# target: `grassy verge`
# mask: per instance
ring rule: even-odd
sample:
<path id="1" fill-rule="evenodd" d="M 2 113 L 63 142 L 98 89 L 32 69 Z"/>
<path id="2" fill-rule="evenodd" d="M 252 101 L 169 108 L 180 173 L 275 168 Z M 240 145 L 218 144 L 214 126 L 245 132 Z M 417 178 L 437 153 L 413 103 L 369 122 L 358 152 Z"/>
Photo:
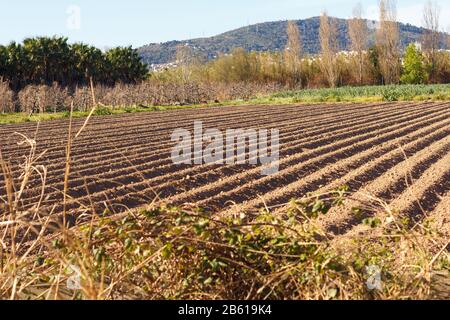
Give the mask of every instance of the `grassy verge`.
<path id="1" fill-rule="evenodd" d="M 257 96 L 247 100 L 240 99 L 208 104 L 177 106 L 154 106 L 146 108 L 133 106 L 127 107 L 105 107 L 97 109 L 94 115 L 98 116 L 105 115 L 145 112 L 214 106 L 226 106 L 253 105 L 257 104 L 266 105 L 313 103 L 367 102 L 398 101 L 450 101 L 450 84 L 444 84 L 442 85 L 406 85 L 384 86 L 350 87 L 344 87 L 332 89 L 328 88 L 322 89 L 308 89 L 296 91 L 288 91 L 267 95 Z M 29 116 L 23 113 L 0 114 L 0 124 L 4 124 L 43 121 L 66 118 L 70 116 L 69 112 L 62 112 L 60 113 L 46 113 Z M 90 113 L 88 112 L 74 112 L 73 118 L 85 117 Z"/>

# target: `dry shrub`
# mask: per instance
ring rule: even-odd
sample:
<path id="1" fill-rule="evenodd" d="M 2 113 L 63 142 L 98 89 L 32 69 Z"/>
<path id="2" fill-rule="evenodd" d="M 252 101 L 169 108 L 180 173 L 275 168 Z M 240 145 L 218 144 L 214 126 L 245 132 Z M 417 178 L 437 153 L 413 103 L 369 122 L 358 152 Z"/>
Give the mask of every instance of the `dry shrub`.
<path id="1" fill-rule="evenodd" d="M 24 89 L 19 92 L 18 97 L 19 102 L 21 111 L 29 113 L 35 110 L 39 110 L 39 106 L 38 99 L 39 101 L 38 87 L 36 86 L 30 86 L 32 85 L 25 87 Z"/>
<path id="2" fill-rule="evenodd" d="M 3 113 L 14 112 L 15 110 L 14 98 L 14 94 L 12 90 L 10 88 L 8 82 L 2 81 L 0 81 L 0 112 Z"/>
<path id="3" fill-rule="evenodd" d="M 116 107 L 121 106 L 127 106 L 136 104 L 136 95 L 137 93 L 134 86 L 127 85 L 123 84 L 119 84 L 114 87 L 108 89 L 102 101 L 102 103 L 107 105 Z"/>
<path id="4" fill-rule="evenodd" d="M 71 99 L 67 89 L 59 87 L 56 83 L 51 86 L 39 85 L 40 86 L 31 85 L 19 92 L 19 102 L 21 107 L 21 111 L 29 113 L 33 112 L 37 112 L 41 113 L 46 112 L 54 112 L 67 111 L 70 104 Z"/>
<path id="5" fill-rule="evenodd" d="M 92 100 L 92 94 L 90 88 L 86 87 L 76 87 L 73 93 L 73 97 L 74 109 L 80 111 L 86 111 L 92 108 L 93 103 Z"/>
<path id="6" fill-rule="evenodd" d="M 162 105 L 176 105 L 197 104 L 208 100 L 208 95 L 204 88 L 202 88 L 199 84 L 192 82 L 180 83 L 172 82 L 168 83 L 156 82 L 149 82 L 134 86 L 129 86 L 127 91 L 130 92 L 129 96 L 134 98 L 133 104 Z"/>
<path id="7" fill-rule="evenodd" d="M 118 84 L 114 87 L 102 86 L 95 86 L 94 91 L 96 100 L 107 106 L 113 107 L 136 106 L 162 106 L 187 105 L 226 101 L 239 99 L 248 100 L 260 94 L 267 94 L 277 92 L 283 89 L 282 84 L 270 83 L 242 82 L 234 83 L 180 82 L 149 81 L 139 84 L 132 85 L 126 84 Z M 72 99 L 75 111 L 89 111 L 92 106 L 92 93 L 90 87 L 77 87 L 69 94 L 68 89 L 59 87 L 56 83 L 52 86 L 39 85 L 41 86 L 30 85 L 19 92 L 18 97 L 21 112 L 54 112 L 67 111 Z"/>

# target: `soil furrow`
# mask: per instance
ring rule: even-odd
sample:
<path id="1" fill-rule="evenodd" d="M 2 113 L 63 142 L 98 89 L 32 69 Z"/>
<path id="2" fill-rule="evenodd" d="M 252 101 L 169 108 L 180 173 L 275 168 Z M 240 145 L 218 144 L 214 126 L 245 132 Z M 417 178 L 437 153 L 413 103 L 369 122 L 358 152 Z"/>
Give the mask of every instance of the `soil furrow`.
<path id="1" fill-rule="evenodd" d="M 380 132 L 374 132 L 366 135 L 371 139 L 355 145 L 355 142 L 360 141 L 361 137 L 351 138 L 345 143 L 344 141 L 344 149 L 340 151 L 340 157 L 345 159 L 347 157 L 346 152 L 352 149 L 354 154 L 362 151 L 373 143 L 382 143 L 394 137 L 404 135 L 415 131 L 423 125 L 434 123 L 437 119 L 432 119 L 425 123 L 407 126 L 401 125 L 397 125 L 397 131 L 392 134 L 392 128 L 386 128 Z M 199 197 L 196 197 L 188 192 L 184 193 L 182 189 L 175 187 L 177 186 L 169 185 L 165 191 L 170 190 L 169 194 L 178 194 L 169 201 L 179 202 L 190 201 L 195 202 L 200 200 Z M 220 194 L 221 191 L 215 192 L 212 190 L 224 190 L 225 183 L 221 182 L 217 184 L 211 185 L 209 180 L 205 180 L 206 187 L 195 189 L 191 193 L 196 193 L 203 192 L 203 197 L 208 199 L 211 195 Z M 122 198 L 130 198 L 130 193 L 124 188 L 119 188 L 115 190 L 112 190 L 116 200 L 121 201 Z M 299 165 L 288 168 L 288 172 L 282 172 L 286 179 L 292 179 L 292 174 L 297 179 L 299 179 L 298 175 Z M 139 192 L 142 194 L 148 191 L 148 193 L 152 193 L 156 190 L 150 191 L 158 186 L 148 189 L 147 182 L 143 182 L 129 185 L 133 188 L 141 187 L 144 189 Z M 233 189 L 230 193 L 230 199 L 239 199 L 239 201 L 244 201 L 247 199 L 241 199 L 243 193 Z M 227 182 L 229 183 L 234 182 L 239 184 L 242 180 L 247 181 L 252 181 L 252 177 L 248 177 L 244 180 L 237 177 L 230 177 Z M 334 153 L 328 156 L 328 163 L 334 162 L 338 159 Z M 243 175 L 248 175 L 248 172 L 252 171 L 257 176 L 258 176 L 260 168 L 254 168 L 243 173 Z M 312 164 L 309 171 L 313 172 L 318 171 L 317 164 Z M 256 182 L 250 182 L 250 185 L 258 183 L 263 188 L 267 186 L 259 180 Z M 298 154 L 293 156 L 297 158 L 291 163 L 293 164 L 298 163 Z M 314 154 L 307 154 L 304 159 L 311 158 Z M 249 198 L 255 197 L 255 194 L 248 196 L 249 192 L 244 195 Z M 129 205 L 135 205 L 135 200 L 126 203 Z M 336 147 L 324 147 L 330 149 L 331 153 Z M 444 115 L 441 119 L 448 119 L 448 115 Z M 223 200 L 219 202 L 222 206 L 226 201 Z M 380 136 L 381 132 L 385 132 L 385 134 Z M 104 193 L 99 193 L 99 195 L 104 196 Z M 264 195 L 264 189 L 260 192 Z M 267 177 L 264 179 L 271 179 L 271 177 Z M 281 183 L 285 183 L 285 181 L 281 181 Z M 160 193 L 161 189 L 157 189 Z M 318 160 L 319 164 L 321 159 Z"/>
<path id="2" fill-rule="evenodd" d="M 126 173 L 133 175 L 138 170 L 145 178 L 150 178 L 154 177 L 152 169 L 157 168 L 156 172 L 161 170 L 167 175 L 166 169 L 167 167 L 173 171 L 178 169 L 173 166 L 169 156 L 170 148 L 166 148 L 156 153 L 151 152 L 149 157 L 144 153 L 139 153 L 139 158 L 135 158 L 131 155 L 128 155 L 123 153 L 118 155 L 114 154 L 108 155 L 109 159 L 113 159 L 122 158 L 122 162 L 111 162 L 111 160 L 100 163 L 95 160 L 88 157 L 83 161 L 89 170 L 83 170 L 79 162 L 74 162 L 73 169 L 78 176 L 86 177 L 95 175 L 99 178 L 106 180 L 112 180 L 117 176 L 126 181 Z M 318 133 L 330 136 L 339 133 L 345 133 L 348 135 L 356 131 L 348 131 L 348 126 L 356 129 L 358 124 L 365 127 L 372 123 L 371 119 L 378 121 L 389 118 L 377 117 L 373 117 L 364 118 L 350 124 L 345 122 L 336 127 L 330 127 L 325 124 L 323 129 L 315 130 L 305 133 L 302 132 L 294 134 L 297 125 L 289 126 L 289 128 L 284 128 L 282 133 L 280 142 L 285 144 L 281 151 L 283 157 L 293 153 L 289 146 L 307 142 L 311 140 L 319 139 Z M 46 165 L 48 169 L 55 178 L 49 177 L 46 182 L 52 185 L 61 181 L 55 181 L 62 173 L 64 169 L 64 161 L 60 161 L 60 172 L 55 172 L 55 167 Z M 71 180 L 71 188 L 76 188 L 76 180 L 83 184 L 83 178 L 75 178 Z M 31 178 L 30 183 L 38 184 L 40 189 L 40 181 L 34 181 Z M 298 135 L 300 137 L 307 136 L 307 139 L 297 139 Z M 414 117 L 419 117 L 421 113 L 414 113 Z M 394 117 L 399 114 L 390 114 L 390 117 Z M 338 127 L 342 130 L 336 131 L 332 131 Z M 291 129 L 295 129 L 289 133 L 285 131 Z M 123 182 L 117 181 L 116 185 Z M 405 113 L 403 117 L 409 113 Z M 402 118 L 397 119 L 402 121 Z"/>

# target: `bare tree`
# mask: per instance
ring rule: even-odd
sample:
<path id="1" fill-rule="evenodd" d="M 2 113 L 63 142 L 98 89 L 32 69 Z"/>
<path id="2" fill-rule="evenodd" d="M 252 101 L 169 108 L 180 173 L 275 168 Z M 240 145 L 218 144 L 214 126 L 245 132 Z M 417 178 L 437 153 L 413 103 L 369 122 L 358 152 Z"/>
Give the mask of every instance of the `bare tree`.
<path id="1" fill-rule="evenodd" d="M 198 60 L 195 56 L 193 51 L 189 44 L 179 45 L 176 48 L 176 61 L 180 69 L 180 75 L 182 83 L 186 83 L 190 81 L 192 74 L 192 66 L 196 64 Z"/>
<path id="2" fill-rule="evenodd" d="M 337 39 L 338 38 L 337 31 L 336 22 L 330 20 L 326 12 L 323 12 L 320 18 L 320 32 L 319 32 L 321 48 L 321 52 L 320 63 L 322 71 L 325 76 L 328 83 L 330 87 L 336 87 L 338 81 L 339 73 L 339 67 L 337 59 L 338 50 L 338 46 Z"/>
<path id="3" fill-rule="evenodd" d="M 431 68 L 431 78 L 434 79 L 436 75 L 438 60 L 438 52 L 440 45 L 440 35 L 439 28 L 440 26 L 439 21 L 440 17 L 439 10 L 437 3 L 433 1 L 429 0 L 424 7 L 423 14 L 423 25 L 426 30 L 422 40 L 422 46 L 427 58 Z"/>
<path id="4" fill-rule="evenodd" d="M 303 52 L 301 36 L 299 29 L 297 25 L 294 21 L 289 21 L 287 27 L 287 31 L 288 39 L 284 54 L 286 69 L 290 73 L 292 77 L 292 81 L 291 85 L 301 84 L 299 85 L 302 86 L 301 77 L 301 65 Z"/>
<path id="5" fill-rule="evenodd" d="M 379 28 L 376 35 L 376 41 L 379 57 L 380 70 L 385 84 L 395 84 L 399 83 L 401 66 L 400 55 L 400 41 L 399 28 L 397 20 L 396 4 L 396 0 L 380 0 L 379 4 L 380 12 L 380 21 Z"/>
<path id="6" fill-rule="evenodd" d="M 358 4 L 353 11 L 353 18 L 349 20 L 348 24 L 349 30 L 349 34 L 351 42 L 351 49 L 356 53 L 357 57 L 357 69 L 358 79 L 360 86 L 363 82 L 363 77 L 365 58 L 365 53 L 367 49 L 368 37 L 368 30 L 367 25 L 362 16 L 362 5 Z"/>

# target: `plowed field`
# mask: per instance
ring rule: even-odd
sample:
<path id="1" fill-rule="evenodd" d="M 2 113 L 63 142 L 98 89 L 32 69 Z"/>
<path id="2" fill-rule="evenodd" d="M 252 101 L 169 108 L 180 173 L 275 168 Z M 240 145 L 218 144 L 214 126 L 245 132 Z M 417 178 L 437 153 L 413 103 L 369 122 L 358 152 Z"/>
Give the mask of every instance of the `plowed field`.
<path id="1" fill-rule="evenodd" d="M 290 199 L 302 196 L 309 192 L 325 192 L 346 184 L 362 199 L 364 194 L 383 201 L 390 207 L 410 216 L 419 217 L 426 214 L 435 214 L 444 221 L 450 217 L 450 103 L 413 102 L 409 103 L 340 104 L 340 105 L 219 107 L 96 117 L 91 119 L 82 134 L 73 142 L 68 207 L 78 212 L 109 209 L 115 212 L 148 204 L 153 201 L 162 201 L 175 204 L 194 203 L 206 208 L 251 211 L 265 206 L 281 210 Z M 202 121 L 204 128 L 216 128 L 224 131 L 231 128 L 280 129 L 280 169 L 278 174 L 263 176 L 258 165 L 173 165 L 170 155 L 174 144 L 171 140 L 171 133 L 178 128 L 192 130 L 195 120 Z M 47 151 L 37 163 L 46 166 L 47 172 L 42 209 L 58 215 L 62 210 L 68 120 L 57 120 L 38 124 L 30 123 L 0 126 L 0 141 L 3 158 L 11 163 L 16 179 L 20 176 L 20 165 L 30 149 L 17 144 L 22 138 L 13 133 L 18 132 L 36 138 L 38 152 Z M 343 232 L 357 223 L 350 210 L 358 201 L 357 195 L 344 206 L 335 210 L 322 220 L 330 229 Z M 22 199 L 24 208 L 36 205 L 42 194 L 42 179 L 36 174 L 31 177 Z M 0 177 L 0 195 L 4 202 L 5 194 L 3 173 Z M 73 125 L 74 133 L 84 124 L 84 119 L 75 119 Z"/>

